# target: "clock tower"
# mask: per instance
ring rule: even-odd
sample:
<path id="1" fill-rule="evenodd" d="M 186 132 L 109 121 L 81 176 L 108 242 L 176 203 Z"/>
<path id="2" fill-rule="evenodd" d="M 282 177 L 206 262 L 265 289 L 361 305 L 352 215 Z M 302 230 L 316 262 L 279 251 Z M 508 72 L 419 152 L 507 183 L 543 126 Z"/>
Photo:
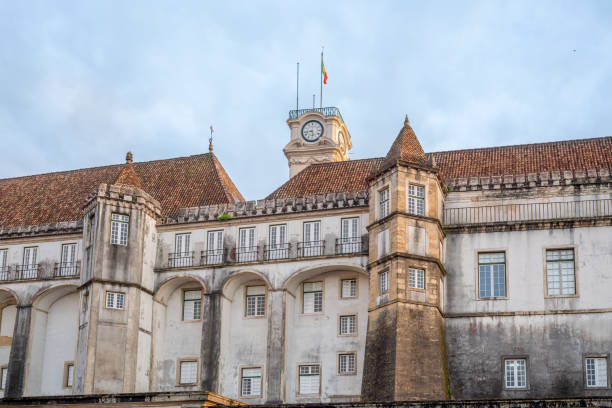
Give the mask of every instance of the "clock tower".
<path id="1" fill-rule="evenodd" d="M 348 160 L 348 152 L 352 146 L 349 133 L 338 108 L 332 107 L 295 110 L 290 111 L 287 122 L 290 129 L 290 140 L 283 150 L 288 160 L 290 179 L 311 164 Z"/>

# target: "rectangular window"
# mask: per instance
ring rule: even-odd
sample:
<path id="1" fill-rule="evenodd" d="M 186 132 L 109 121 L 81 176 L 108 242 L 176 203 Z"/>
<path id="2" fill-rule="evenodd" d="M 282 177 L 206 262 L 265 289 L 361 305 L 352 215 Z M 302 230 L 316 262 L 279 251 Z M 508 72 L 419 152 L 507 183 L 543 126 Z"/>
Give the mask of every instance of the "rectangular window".
<path id="1" fill-rule="evenodd" d="M 341 298 L 346 299 L 351 298 L 355 298 L 357 295 L 357 280 L 353 278 L 354 279 L 342 279 L 341 282 Z"/>
<path id="2" fill-rule="evenodd" d="M 559 250 L 546 250 L 546 260 L 547 292 L 549 296 L 576 295 L 575 278 L 574 249 L 561 249 Z"/>
<path id="3" fill-rule="evenodd" d="M 323 282 L 308 282 L 303 284 L 303 313 L 317 313 L 322 312 L 322 294 Z"/>
<path id="4" fill-rule="evenodd" d="M 190 240 L 192 234 L 188 233 L 175 234 L 175 252 L 170 255 L 170 267 L 188 267 L 192 266 L 192 255 L 190 249 Z"/>
<path id="5" fill-rule="evenodd" d="M 390 195 L 389 188 L 386 188 L 378 192 L 379 196 L 379 218 L 383 218 L 389 215 L 390 211 Z"/>
<path id="6" fill-rule="evenodd" d="M 74 372 L 74 363 L 70 362 L 66 362 L 64 366 L 64 387 L 67 388 L 72 388 L 73 384 Z"/>
<path id="7" fill-rule="evenodd" d="M 607 358 L 603 357 L 590 357 L 586 359 L 585 365 L 586 375 L 586 383 L 587 387 L 591 388 L 604 388 L 608 386 L 607 371 L 608 371 L 607 364 Z"/>
<path id="8" fill-rule="evenodd" d="M 241 396 L 261 396 L 261 368 L 243 368 L 241 374 Z"/>
<path id="9" fill-rule="evenodd" d="M 383 230 L 379 231 L 377 235 L 378 253 L 378 258 L 380 258 L 388 254 L 390 249 L 390 243 L 389 232 L 388 228 Z"/>
<path id="10" fill-rule="evenodd" d="M 320 238 L 320 221 L 315 221 L 311 222 L 303 222 L 303 228 L 302 257 L 319 256 L 323 255 L 323 244 Z"/>
<path id="11" fill-rule="evenodd" d="M 265 316 L 265 295 L 266 293 L 265 286 L 250 286 L 246 287 L 246 306 L 245 315 L 248 317 L 258 317 Z"/>
<path id="12" fill-rule="evenodd" d="M 206 256 L 206 264 L 211 265 L 219 264 L 223 263 L 223 231 L 222 230 L 218 231 L 209 231 L 208 236 Z"/>
<path id="13" fill-rule="evenodd" d="M 8 257 L 8 249 L 0 249 L 0 281 L 9 280 L 7 263 Z"/>
<path id="14" fill-rule="evenodd" d="M 61 255 L 59 269 L 59 276 L 73 276 L 77 274 L 76 261 L 76 251 L 77 245 L 73 243 L 71 244 L 63 244 L 61 250 Z"/>
<path id="15" fill-rule="evenodd" d="M 190 320 L 200 320 L 201 316 L 202 300 L 202 295 L 201 290 L 183 290 L 183 320 L 187 321 Z"/>
<path id="16" fill-rule="evenodd" d="M 357 253 L 361 252 L 361 238 L 359 234 L 359 217 L 353 217 L 351 218 L 345 218 L 341 220 L 341 236 L 339 244 L 339 253 L 346 254 L 353 253 Z"/>
<path id="17" fill-rule="evenodd" d="M 383 272 L 379 273 L 379 293 L 382 294 L 388 292 L 389 288 L 389 274 L 388 270 Z"/>
<path id="18" fill-rule="evenodd" d="M 425 271 L 421 269 L 416 269 L 410 268 L 409 271 L 409 286 L 410 288 L 421 289 L 425 290 Z"/>
<path id="19" fill-rule="evenodd" d="M 526 359 L 508 359 L 504 361 L 505 365 L 505 382 L 506 388 L 527 388 L 526 375 Z"/>
<path id="20" fill-rule="evenodd" d="M 111 220 L 111 244 L 125 246 L 127 247 L 128 239 L 129 215 L 113 213 Z"/>
<path id="21" fill-rule="evenodd" d="M 268 259 L 283 259 L 289 257 L 288 250 L 288 245 L 286 241 L 286 225 L 271 225 L 269 231 L 269 238 Z"/>
<path id="22" fill-rule="evenodd" d="M 315 394 L 319 394 L 320 386 L 320 365 L 300 365 L 299 368 L 299 394 L 302 395 Z"/>
<path id="23" fill-rule="evenodd" d="M 1 370 L 1 389 L 4 390 L 6 389 L 6 383 L 8 372 L 8 367 L 2 367 Z"/>
<path id="24" fill-rule="evenodd" d="M 339 333 L 341 335 L 351 335 L 356 334 L 357 319 L 357 315 L 347 315 L 343 316 L 340 316 Z"/>
<path id="25" fill-rule="evenodd" d="M 37 257 L 37 247 L 25 247 L 23 255 L 23 262 L 21 270 L 20 279 L 25 279 L 36 278 L 38 270 Z"/>
<path id="26" fill-rule="evenodd" d="M 339 354 L 338 369 L 338 374 L 343 375 L 350 375 L 356 373 L 356 353 L 343 353 Z"/>
<path id="27" fill-rule="evenodd" d="M 106 308 L 115 309 L 121 309 L 121 310 L 125 308 L 125 294 L 120 292 L 106 292 Z"/>
<path id="28" fill-rule="evenodd" d="M 248 228 L 239 228 L 239 241 L 237 250 L 238 258 L 238 262 L 252 262 L 257 260 L 257 249 L 255 245 L 255 227 L 250 227 Z"/>
<path id="29" fill-rule="evenodd" d="M 479 273 L 479 298 L 502 297 L 506 297 L 506 282 L 505 277 L 506 269 L 504 252 L 500 252 L 496 253 L 478 253 Z"/>
<path id="30" fill-rule="evenodd" d="M 188 360 L 184 360 L 179 362 L 179 385 L 187 385 L 196 384 L 197 380 L 197 375 L 198 371 L 197 362 L 196 360 L 186 361 Z"/>
<path id="31" fill-rule="evenodd" d="M 408 213 L 423 216 L 425 215 L 425 210 L 424 212 L 425 204 L 425 196 L 424 192 L 425 190 L 423 186 L 409 185 L 408 194 Z"/>

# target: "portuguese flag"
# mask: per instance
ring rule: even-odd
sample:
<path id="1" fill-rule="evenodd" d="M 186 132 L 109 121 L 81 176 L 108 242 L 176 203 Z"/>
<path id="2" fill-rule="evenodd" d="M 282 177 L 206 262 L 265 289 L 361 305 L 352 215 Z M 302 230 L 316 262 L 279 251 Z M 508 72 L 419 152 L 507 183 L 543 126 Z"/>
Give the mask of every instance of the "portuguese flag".
<path id="1" fill-rule="evenodd" d="M 321 67 L 323 78 L 323 83 L 326 84 L 327 84 L 327 82 L 328 76 L 323 62 L 322 60 Z"/>

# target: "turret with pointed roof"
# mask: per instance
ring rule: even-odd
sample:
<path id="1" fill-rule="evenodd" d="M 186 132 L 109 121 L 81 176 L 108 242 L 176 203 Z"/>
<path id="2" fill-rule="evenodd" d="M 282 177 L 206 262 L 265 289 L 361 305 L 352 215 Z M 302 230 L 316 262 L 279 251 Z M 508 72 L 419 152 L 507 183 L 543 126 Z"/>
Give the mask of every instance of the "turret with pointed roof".
<path id="1" fill-rule="evenodd" d="M 421 166 L 430 166 L 426 155 L 415 133 L 411 126 L 407 115 L 406 114 L 404 124 L 386 156 L 381 166 L 380 170 L 383 171 L 393 166 L 399 161 L 405 162 Z"/>
<path id="2" fill-rule="evenodd" d="M 133 160 L 133 156 L 131 152 L 127 152 L 126 157 L 126 164 L 122 168 L 120 172 L 115 180 L 113 184 L 120 185 L 130 186 L 135 187 L 142 189 L 142 182 L 140 178 L 136 172 L 132 164 Z"/>

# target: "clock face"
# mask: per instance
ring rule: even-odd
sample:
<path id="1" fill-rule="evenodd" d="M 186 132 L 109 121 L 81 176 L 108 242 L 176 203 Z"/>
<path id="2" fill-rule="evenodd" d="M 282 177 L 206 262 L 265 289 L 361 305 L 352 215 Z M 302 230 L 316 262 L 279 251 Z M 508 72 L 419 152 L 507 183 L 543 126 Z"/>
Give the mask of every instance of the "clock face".
<path id="1" fill-rule="evenodd" d="M 301 131 L 303 139 L 309 142 L 314 142 L 318 140 L 323 134 L 323 125 L 319 121 L 315 120 L 310 120 L 304 124 Z"/>

